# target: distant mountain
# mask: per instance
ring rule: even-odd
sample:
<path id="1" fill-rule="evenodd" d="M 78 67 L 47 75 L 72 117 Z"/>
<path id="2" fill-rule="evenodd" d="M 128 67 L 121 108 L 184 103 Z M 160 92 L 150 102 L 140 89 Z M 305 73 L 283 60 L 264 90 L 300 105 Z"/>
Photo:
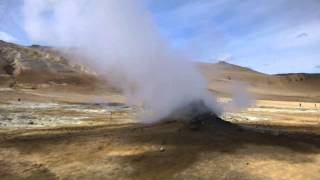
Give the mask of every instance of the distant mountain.
<path id="1" fill-rule="evenodd" d="M 302 99 L 300 100 L 319 99 L 320 101 L 320 74 L 295 73 L 287 74 L 281 74 L 271 75 L 258 72 L 249 68 L 243 67 L 225 62 L 222 61 L 214 64 L 202 63 L 198 64 L 200 71 L 204 74 L 208 81 L 210 90 L 218 93 L 228 95 L 237 93 L 237 91 L 243 91 L 243 90 L 251 92 L 255 96 L 259 98 L 269 98 L 272 96 L 273 99 L 284 97 L 295 100 Z"/>
<path id="2" fill-rule="evenodd" d="M 108 88 L 104 90 L 116 90 L 107 84 L 106 81 L 99 78 L 85 66 L 73 62 L 58 50 L 50 47 L 36 45 L 28 46 L 23 46 L 0 41 L 0 87 L 30 88 L 51 87 L 72 86 L 84 88 L 93 88 L 97 86 L 103 86 Z M 258 72 L 252 69 L 236 65 L 221 61 L 215 64 L 203 63 L 197 63 L 196 65 L 208 81 L 208 89 L 220 95 L 229 96 L 233 94 L 238 94 L 247 91 L 253 96 L 257 98 L 271 99 L 279 99 L 283 98 L 297 100 L 320 100 L 320 74 L 309 74 L 303 73 L 281 74 L 271 75 Z"/>

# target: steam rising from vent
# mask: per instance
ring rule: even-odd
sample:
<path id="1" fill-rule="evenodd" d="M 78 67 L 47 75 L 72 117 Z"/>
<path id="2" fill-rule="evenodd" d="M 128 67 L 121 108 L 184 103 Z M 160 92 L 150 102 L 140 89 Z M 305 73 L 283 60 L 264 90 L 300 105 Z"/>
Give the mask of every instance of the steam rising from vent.
<path id="1" fill-rule="evenodd" d="M 162 39 L 144 6 L 143 1 L 137 0 L 52 0 L 45 1 L 41 0 L 25 0 L 23 9 L 24 15 L 24 27 L 30 38 L 37 42 L 65 48 L 73 48 L 78 50 L 77 55 L 83 59 L 85 59 L 84 63 L 88 65 L 115 85 L 122 89 L 131 105 L 143 105 L 145 111 L 144 118 L 149 122 L 156 121 L 169 115 L 174 110 L 194 101 L 201 100 L 209 107 L 217 110 L 215 100 L 207 94 L 206 83 L 202 76 L 195 70 L 191 62 L 184 56 L 168 48 L 165 41 Z"/>

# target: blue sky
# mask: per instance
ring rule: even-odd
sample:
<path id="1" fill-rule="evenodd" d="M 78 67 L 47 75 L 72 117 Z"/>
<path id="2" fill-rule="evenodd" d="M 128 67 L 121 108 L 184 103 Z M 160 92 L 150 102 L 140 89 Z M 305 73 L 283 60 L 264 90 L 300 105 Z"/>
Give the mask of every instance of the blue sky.
<path id="1" fill-rule="evenodd" d="M 150 12 L 155 21 L 156 26 L 172 47 L 189 54 L 194 59 L 198 61 L 213 62 L 218 60 L 222 60 L 248 67 L 264 72 L 269 73 L 306 72 L 320 72 L 320 0 L 198 0 L 145 0 L 146 6 Z M 0 39 L 14 42 L 22 44 L 32 44 L 32 42 L 27 36 L 23 29 L 22 18 L 20 11 L 22 0 L 0 0 Z"/>

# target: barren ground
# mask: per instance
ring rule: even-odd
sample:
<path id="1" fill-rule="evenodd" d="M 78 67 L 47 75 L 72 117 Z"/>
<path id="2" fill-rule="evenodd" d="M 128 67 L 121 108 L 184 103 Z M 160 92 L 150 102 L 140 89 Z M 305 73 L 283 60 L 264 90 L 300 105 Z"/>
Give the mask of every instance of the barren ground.
<path id="1" fill-rule="evenodd" d="M 1 123 L 0 140 L 0 179 L 320 179 L 320 109 L 320 102 L 316 108 L 314 102 L 274 101 L 258 101 L 248 109 L 240 112 L 228 112 L 223 115 L 225 119 L 241 126 L 220 127 L 214 124 L 207 124 L 197 131 L 192 131 L 188 124 L 180 122 L 172 122 L 153 124 L 140 124 L 133 118 L 137 109 L 125 107 L 123 97 L 111 93 L 98 96 L 87 94 L 62 92 L 62 93 L 34 90 L 22 90 L 2 89 L 0 100 Z M 100 103 L 96 103 L 98 98 Z"/>

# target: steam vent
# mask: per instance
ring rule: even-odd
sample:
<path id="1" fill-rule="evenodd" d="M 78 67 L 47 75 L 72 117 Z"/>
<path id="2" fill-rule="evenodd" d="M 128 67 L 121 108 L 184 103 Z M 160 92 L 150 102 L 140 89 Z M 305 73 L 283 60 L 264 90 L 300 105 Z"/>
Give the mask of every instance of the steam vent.
<path id="1" fill-rule="evenodd" d="M 224 128 L 237 127 L 237 125 L 235 125 L 230 122 L 226 121 L 222 119 L 211 109 L 201 100 L 197 100 L 199 101 L 194 101 L 188 105 L 187 105 L 176 110 L 170 117 L 170 119 L 182 120 L 186 122 L 190 128 L 190 129 L 195 131 L 210 127 Z"/>

